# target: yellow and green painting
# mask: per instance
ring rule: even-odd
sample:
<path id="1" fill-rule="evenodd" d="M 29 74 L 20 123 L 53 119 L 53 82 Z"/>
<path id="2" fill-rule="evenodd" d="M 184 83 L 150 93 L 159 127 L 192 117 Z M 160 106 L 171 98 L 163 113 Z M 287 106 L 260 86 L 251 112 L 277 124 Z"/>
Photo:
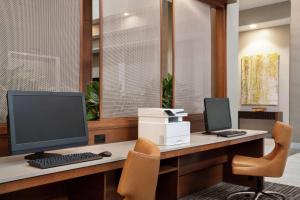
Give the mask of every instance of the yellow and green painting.
<path id="1" fill-rule="evenodd" d="M 271 53 L 269 54 L 261 54 L 250 56 L 245 56 L 242 58 L 241 75 L 241 101 L 242 105 L 278 105 L 278 88 L 279 80 L 278 82 L 279 76 L 279 54 L 275 53 Z"/>

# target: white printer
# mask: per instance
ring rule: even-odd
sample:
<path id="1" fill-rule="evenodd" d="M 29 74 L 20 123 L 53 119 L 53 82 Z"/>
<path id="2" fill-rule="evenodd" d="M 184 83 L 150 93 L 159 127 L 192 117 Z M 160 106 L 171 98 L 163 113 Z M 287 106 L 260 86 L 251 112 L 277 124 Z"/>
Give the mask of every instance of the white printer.
<path id="1" fill-rule="evenodd" d="M 152 108 L 138 108 L 138 136 L 146 138 L 150 140 L 158 145 L 173 145 L 186 143 L 190 143 L 190 122 L 186 121 L 183 121 L 183 117 L 189 115 L 182 109 L 174 109 Z"/>

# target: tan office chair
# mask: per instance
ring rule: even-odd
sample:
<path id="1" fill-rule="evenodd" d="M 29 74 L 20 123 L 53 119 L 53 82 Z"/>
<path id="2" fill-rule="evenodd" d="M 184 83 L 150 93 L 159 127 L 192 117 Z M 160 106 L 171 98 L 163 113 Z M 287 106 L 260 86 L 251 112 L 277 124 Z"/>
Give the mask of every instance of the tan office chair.
<path id="1" fill-rule="evenodd" d="M 263 191 L 262 187 L 259 183 L 259 177 L 281 177 L 283 174 L 287 159 L 290 145 L 291 141 L 292 129 L 290 125 L 280 122 L 276 122 L 273 128 L 272 135 L 274 139 L 275 143 L 275 147 L 273 151 L 267 155 L 263 157 L 259 158 L 255 158 L 243 156 L 238 155 L 233 158 L 232 165 L 233 174 L 239 175 L 243 175 L 257 177 L 257 186 L 253 192 L 249 191 L 246 191 L 234 193 L 228 196 L 227 199 L 229 199 L 234 196 L 242 194 L 255 194 L 253 199 L 257 200 L 260 196 L 265 195 L 271 198 L 282 197 L 280 198 L 285 199 L 284 195 L 280 193 L 268 191 Z"/>
<path id="2" fill-rule="evenodd" d="M 145 139 L 138 139 L 135 146 L 134 150 L 129 151 L 127 158 L 124 165 L 120 180 L 118 187 L 118 192 L 121 196 L 125 197 L 124 200 L 154 200 L 158 177 L 159 172 L 160 160 L 160 151 L 158 147 L 150 141 Z"/>

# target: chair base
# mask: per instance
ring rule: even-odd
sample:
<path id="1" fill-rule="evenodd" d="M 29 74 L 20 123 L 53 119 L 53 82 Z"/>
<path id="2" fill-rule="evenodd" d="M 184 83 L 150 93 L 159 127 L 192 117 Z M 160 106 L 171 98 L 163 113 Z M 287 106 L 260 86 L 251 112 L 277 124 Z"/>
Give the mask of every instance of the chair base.
<path id="1" fill-rule="evenodd" d="M 259 192 L 251 191 L 239 191 L 241 192 L 236 192 L 229 195 L 226 199 L 229 200 L 233 197 L 240 195 L 250 196 L 254 196 L 250 199 L 253 200 L 257 200 L 262 196 L 267 196 L 272 199 L 277 200 L 286 200 L 286 198 L 284 194 L 276 192 L 270 191 L 257 191 Z"/>

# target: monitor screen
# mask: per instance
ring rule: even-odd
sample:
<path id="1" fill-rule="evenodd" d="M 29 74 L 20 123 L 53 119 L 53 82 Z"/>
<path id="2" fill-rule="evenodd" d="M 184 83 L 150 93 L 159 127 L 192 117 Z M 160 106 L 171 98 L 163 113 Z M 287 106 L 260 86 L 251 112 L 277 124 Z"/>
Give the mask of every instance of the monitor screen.
<path id="1" fill-rule="evenodd" d="M 231 118 L 229 100 L 228 98 L 206 98 L 204 99 L 205 111 L 205 123 L 206 131 L 215 131 L 220 130 L 229 129 L 232 127 L 231 122 Z"/>
<path id="2" fill-rule="evenodd" d="M 81 93 L 61 92 L 32 92 L 8 91 L 9 126 L 11 139 L 11 150 L 12 154 L 37 152 L 54 149 L 82 145 L 86 145 L 88 138 L 86 122 L 84 97 Z"/>

